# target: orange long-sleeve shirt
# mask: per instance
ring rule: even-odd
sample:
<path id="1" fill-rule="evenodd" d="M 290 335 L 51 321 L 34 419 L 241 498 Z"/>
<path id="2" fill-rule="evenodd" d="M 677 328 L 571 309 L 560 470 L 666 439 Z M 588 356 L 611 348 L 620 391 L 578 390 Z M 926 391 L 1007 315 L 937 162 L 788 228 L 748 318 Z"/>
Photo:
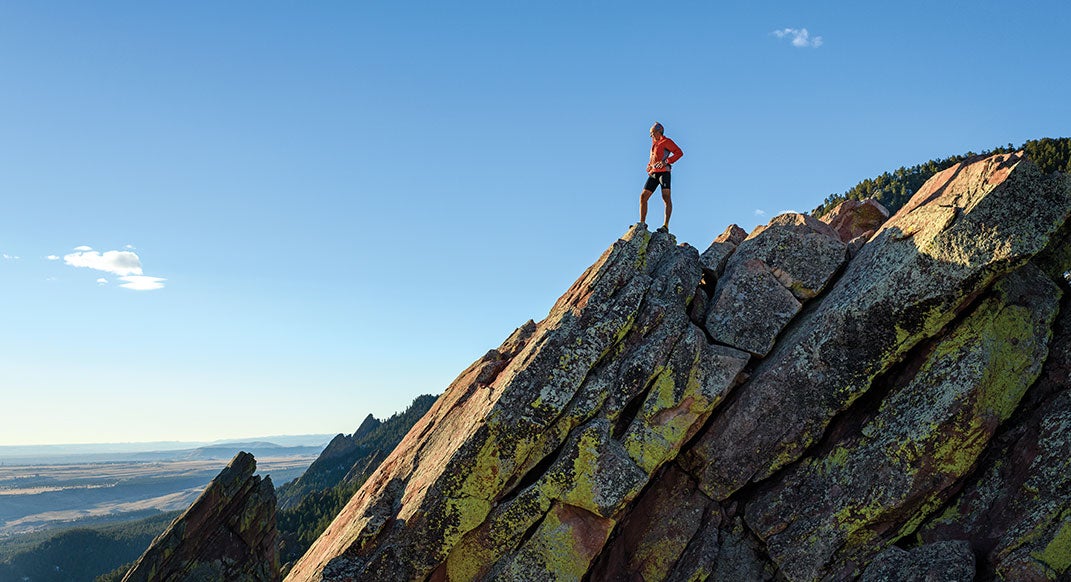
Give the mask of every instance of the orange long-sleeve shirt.
<path id="1" fill-rule="evenodd" d="M 647 173 L 668 172 L 672 168 L 668 167 L 683 156 L 682 150 L 668 137 L 663 136 L 657 141 L 653 141 L 651 149 L 649 164 L 647 166 Z M 663 162 L 660 167 L 656 166 L 659 162 Z"/>

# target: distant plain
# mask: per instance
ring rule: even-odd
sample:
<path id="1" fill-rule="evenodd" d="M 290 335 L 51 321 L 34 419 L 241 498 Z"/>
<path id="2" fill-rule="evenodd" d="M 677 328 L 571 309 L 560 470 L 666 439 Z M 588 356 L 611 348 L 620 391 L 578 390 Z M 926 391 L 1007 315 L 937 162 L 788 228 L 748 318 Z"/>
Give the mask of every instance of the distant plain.
<path id="1" fill-rule="evenodd" d="M 257 458 L 258 474 L 270 476 L 277 487 L 299 476 L 315 459 L 323 446 L 284 447 L 259 441 L 258 447 L 218 445 L 183 451 L 161 451 L 156 460 L 120 460 L 55 463 L 51 458 L 38 463 L 10 464 L 10 456 L 0 467 L 0 539 L 53 528 L 141 518 L 163 512 L 186 509 L 238 451 L 251 449 Z M 95 457 L 98 453 L 88 453 L 86 457 Z"/>

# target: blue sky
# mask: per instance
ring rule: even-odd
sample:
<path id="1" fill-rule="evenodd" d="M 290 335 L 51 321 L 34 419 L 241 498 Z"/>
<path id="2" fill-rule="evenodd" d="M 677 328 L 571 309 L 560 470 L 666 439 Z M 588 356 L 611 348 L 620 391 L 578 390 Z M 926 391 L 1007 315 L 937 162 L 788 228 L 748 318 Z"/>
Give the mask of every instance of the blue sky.
<path id="1" fill-rule="evenodd" d="M 674 233 L 701 250 L 731 222 L 749 229 L 783 209 L 807 210 L 866 177 L 929 159 L 1036 138 L 1071 136 L 1066 2 L 1031 2 L 1028 8 L 987 2 L 855 2 L 651 3 L 615 2 L 381 3 L 7 2 L 0 5 L 0 278 L 6 302 L 0 313 L 0 444 L 216 439 L 274 434 L 352 432 L 368 412 L 382 417 L 403 408 L 419 393 L 440 393 L 459 372 L 529 318 L 540 319 L 560 293 L 636 219 L 651 122 L 659 120 L 686 155 L 674 168 Z M 648 222 L 657 225 L 663 206 L 655 197 Z"/>

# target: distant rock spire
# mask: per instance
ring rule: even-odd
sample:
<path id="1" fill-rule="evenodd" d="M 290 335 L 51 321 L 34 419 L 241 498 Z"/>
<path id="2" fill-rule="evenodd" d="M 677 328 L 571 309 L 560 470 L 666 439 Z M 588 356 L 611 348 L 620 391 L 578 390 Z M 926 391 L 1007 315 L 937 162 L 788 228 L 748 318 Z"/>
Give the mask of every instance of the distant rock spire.
<path id="1" fill-rule="evenodd" d="M 198 499 L 159 536 L 154 541 L 123 579 L 124 582 L 183 581 L 273 582 L 279 579 L 279 566 L 276 521 L 276 497 L 270 478 L 254 476 L 256 462 L 252 454 L 240 451 L 208 486 Z"/>

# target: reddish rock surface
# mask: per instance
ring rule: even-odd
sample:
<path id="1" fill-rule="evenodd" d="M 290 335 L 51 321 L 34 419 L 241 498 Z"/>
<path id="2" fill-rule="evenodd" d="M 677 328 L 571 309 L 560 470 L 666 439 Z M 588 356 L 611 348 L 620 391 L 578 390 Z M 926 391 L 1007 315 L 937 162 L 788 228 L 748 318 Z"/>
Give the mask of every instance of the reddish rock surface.
<path id="1" fill-rule="evenodd" d="M 820 219 L 825 222 L 837 233 L 840 239 L 846 243 L 867 233 L 873 233 L 885 222 L 889 219 L 890 213 L 881 203 L 874 199 L 867 199 L 862 201 L 854 200 L 847 200 L 843 202 Z"/>

